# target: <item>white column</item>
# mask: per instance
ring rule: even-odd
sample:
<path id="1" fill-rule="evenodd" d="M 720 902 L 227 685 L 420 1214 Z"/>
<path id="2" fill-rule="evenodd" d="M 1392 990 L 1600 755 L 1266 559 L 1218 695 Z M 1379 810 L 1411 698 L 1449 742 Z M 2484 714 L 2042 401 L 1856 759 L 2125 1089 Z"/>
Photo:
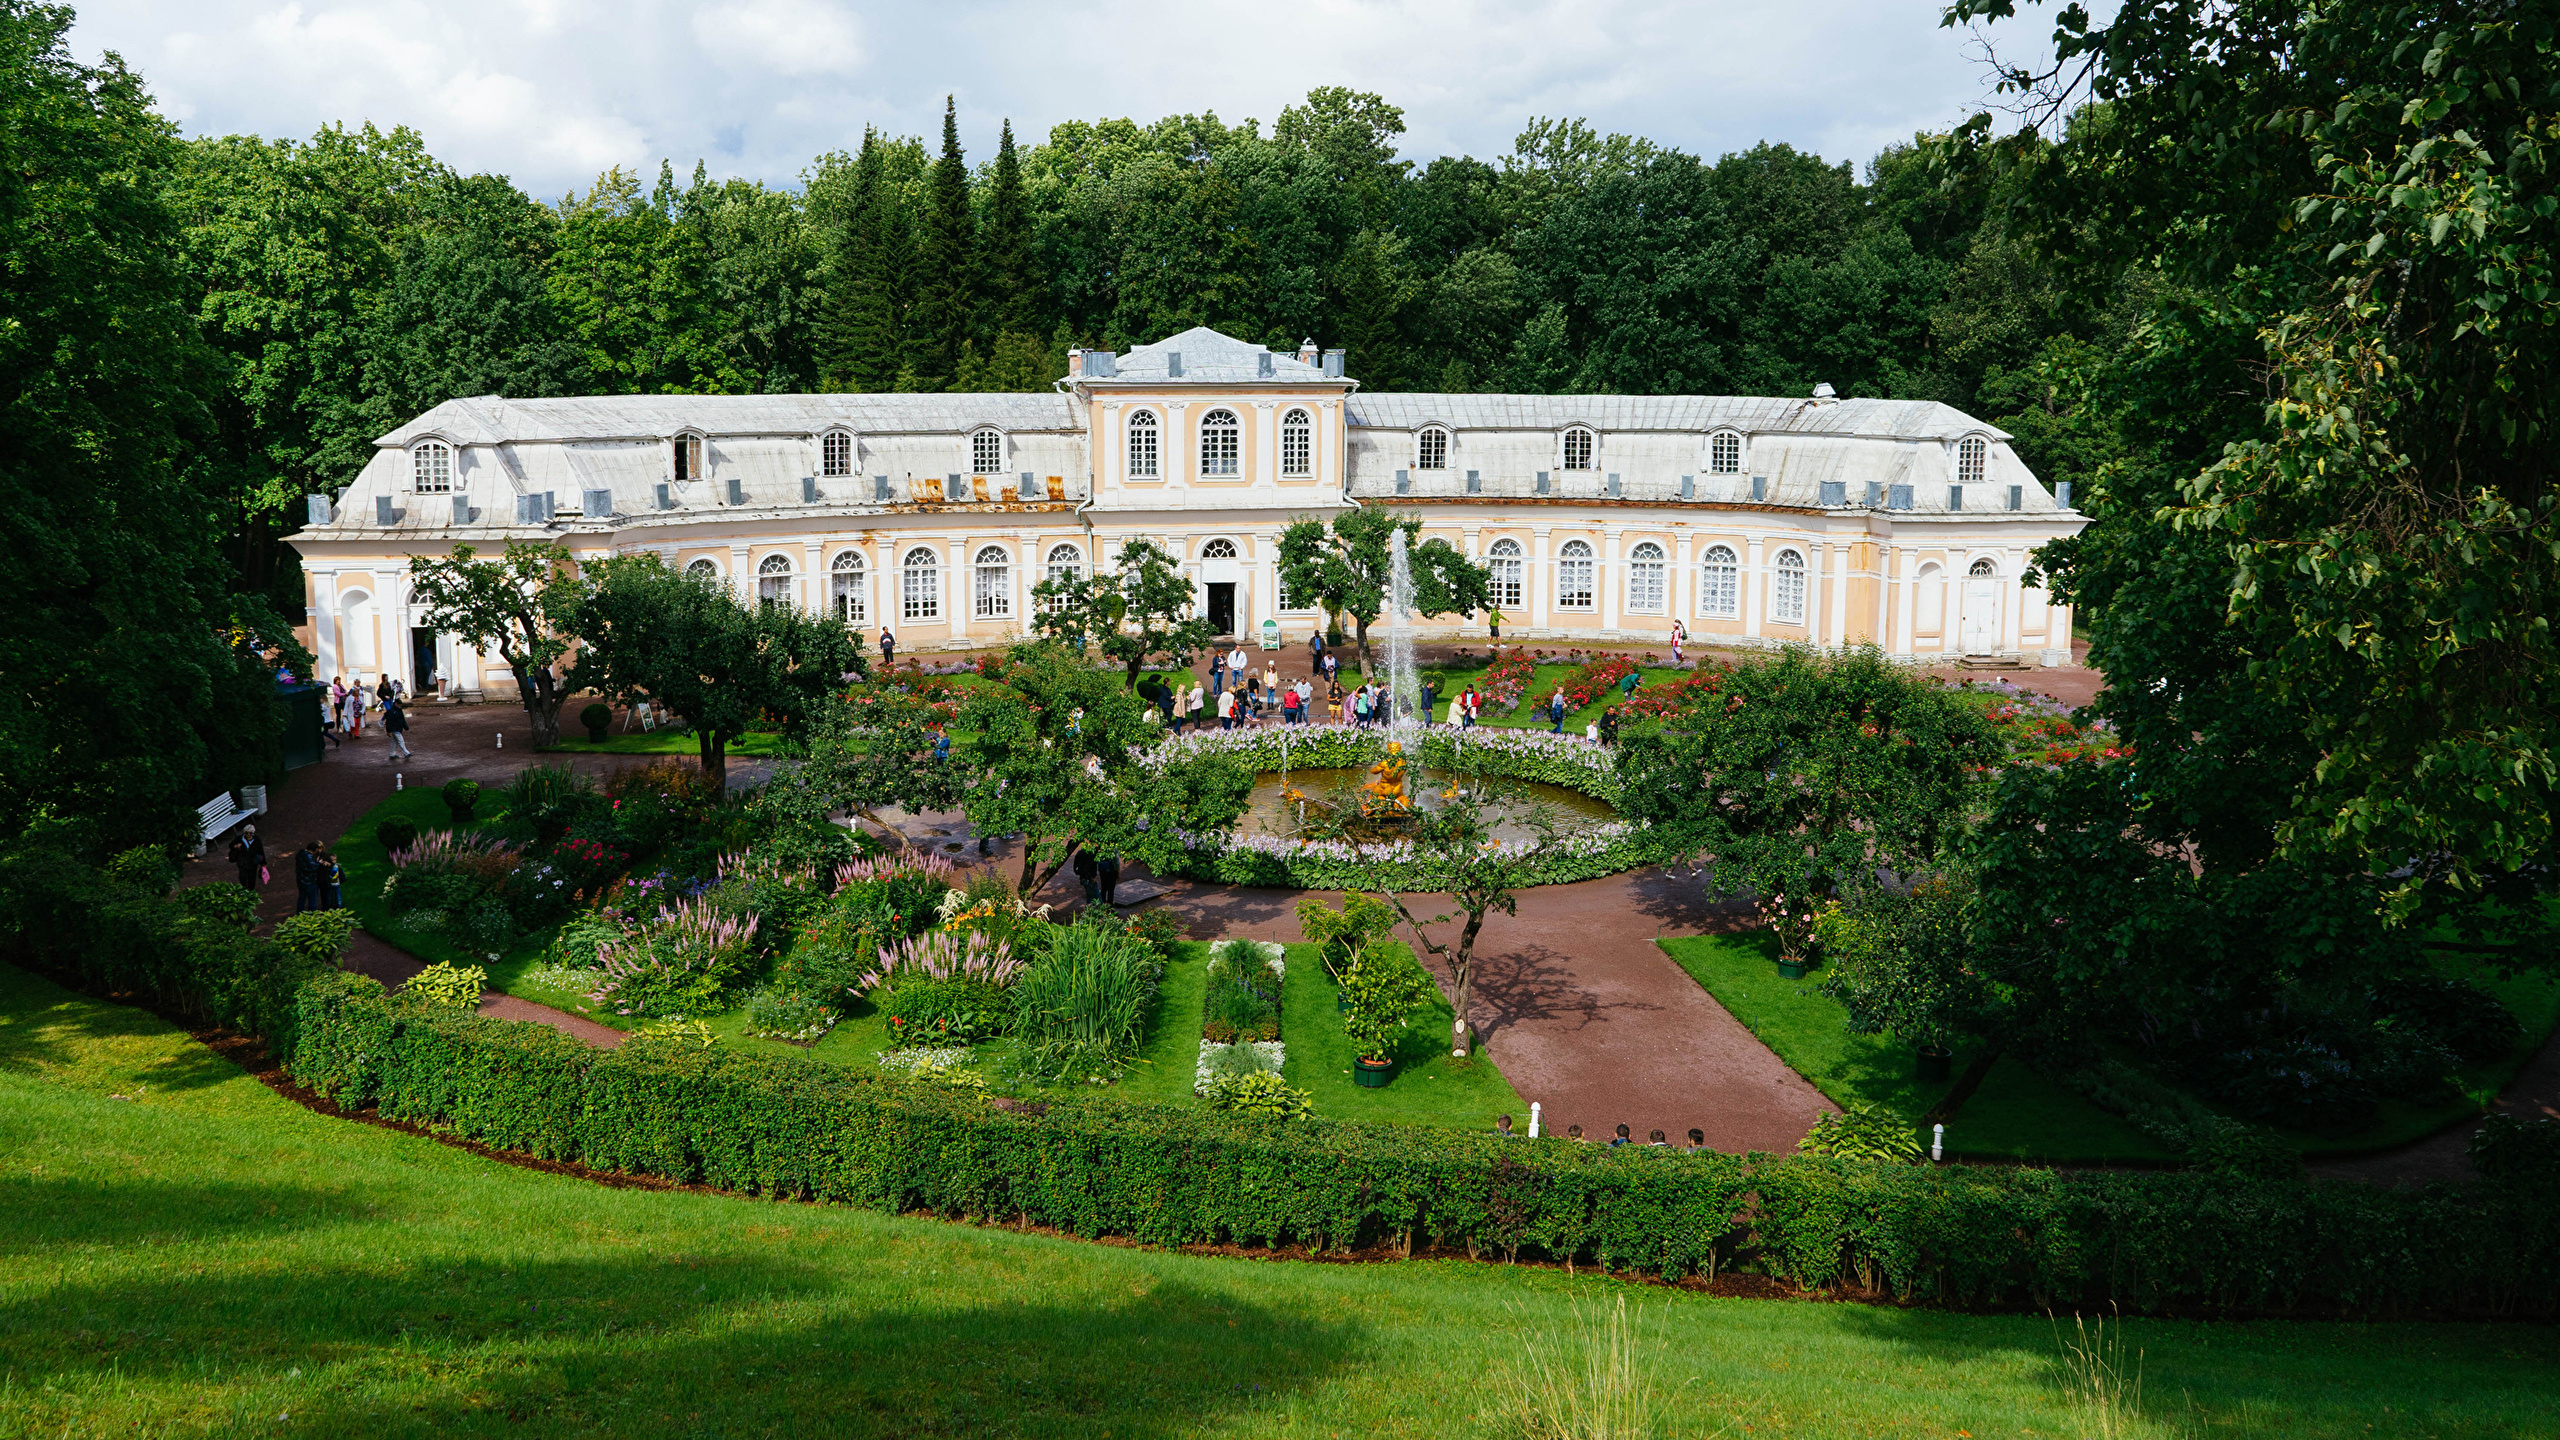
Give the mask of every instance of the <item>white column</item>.
<path id="1" fill-rule="evenodd" d="M 1262 400 L 1254 402 L 1255 435 L 1250 483 L 1258 488 L 1275 485 L 1277 480 L 1276 422 L 1274 418 L 1275 400 Z"/>
<path id="2" fill-rule="evenodd" d="M 1621 621 L 1624 581 L 1623 568 L 1618 561 L 1622 538 L 1616 526 L 1603 527 L 1596 587 L 1599 591 L 1599 618 L 1601 630 L 1604 635 L 1617 629 Z"/>
<path id="3" fill-rule="evenodd" d="M 1847 645 L 1848 577 L 1855 554 L 1855 546 L 1835 544 L 1832 548 L 1831 575 L 1831 594 L 1828 612 L 1830 633 L 1829 645 L 1836 650 Z"/>
<path id="4" fill-rule="evenodd" d="M 949 636 L 953 643 L 969 638 L 971 616 L 974 604 L 974 560 L 969 542 L 965 537 L 954 535 L 946 538 L 951 563 L 944 567 L 945 575 L 956 574 L 957 584 L 946 584 L 946 619 L 950 625 Z"/>
<path id="5" fill-rule="evenodd" d="M 1961 654 L 1963 642 L 1963 600 L 1965 580 L 1971 557 L 1970 551 L 1948 551 L 1949 559 L 1941 576 L 1946 598 L 1942 605 L 1940 641 L 1942 655 Z"/>
<path id="6" fill-rule="evenodd" d="M 748 545 L 735 544 L 730 547 L 730 586 L 732 593 L 747 603 L 754 603 L 756 596 L 753 577 L 750 571 Z"/>
<path id="7" fill-rule="evenodd" d="M 318 673 L 308 678 L 323 682 L 342 673 L 337 666 L 340 648 L 336 607 L 337 580 L 336 571 L 310 571 L 311 595 L 310 602 L 316 666 Z"/>
<path id="8" fill-rule="evenodd" d="M 1192 440 L 1187 425 L 1188 402 L 1172 402 L 1165 406 L 1164 451 L 1160 456 L 1160 469 L 1164 482 L 1169 486 L 1185 485 L 1190 474 L 1190 459 Z"/>
<path id="9" fill-rule="evenodd" d="M 2001 651 L 2013 655 L 2020 650 L 2024 589 L 2021 580 L 2024 567 L 2022 555 L 2014 551 L 2003 560 L 2004 582 Z"/>
<path id="10" fill-rule="evenodd" d="M 1693 615 L 1695 607 L 1694 590 L 1696 579 L 1692 563 L 1693 534 L 1684 523 L 1675 530 L 1672 551 L 1672 573 L 1666 589 L 1666 602 L 1671 620 L 1685 628 L 1686 619 Z"/>
<path id="11" fill-rule="evenodd" d="M 797 586 L 802 612 L 813 616 L 823 613 L 827 607 L 827 597 L 825 592 L 826 576 L 822 568 L 824 543 L 812 540 L 804 545 L 805 563 Z"/>
<path id="12" fill-rule="evenodd" d="M 1763 572 L 1764 538 L 1754 535 L 1746 538 L 1740 581 L 1742 591 L 1740 601 L 1746 625 L 1745 635 L 1755 640 L 1762 635 L 1765 583 Z"/>
<path id="13" fill-rule="evenodd" d="M 1525 582 L 1529 592 L 1532 628 L 1543 632 L 1550 624 L 1552 578 L 1548 563 L 1550 526 L 1534 527 L 1529 558 L 1524 562 Z"/>
<path id="14" fill-rule="evenodd" d="M 1887 642 L 1887 649 L 1898 655 L 1917 656 L 1917 641 L 1914 632 L 1915 617 L 1916 557 L 1913 551 L 1897 547 L 1886 568 L 1893 579 L 1889 584 L 1896 620 L 1892 639 Z"/>

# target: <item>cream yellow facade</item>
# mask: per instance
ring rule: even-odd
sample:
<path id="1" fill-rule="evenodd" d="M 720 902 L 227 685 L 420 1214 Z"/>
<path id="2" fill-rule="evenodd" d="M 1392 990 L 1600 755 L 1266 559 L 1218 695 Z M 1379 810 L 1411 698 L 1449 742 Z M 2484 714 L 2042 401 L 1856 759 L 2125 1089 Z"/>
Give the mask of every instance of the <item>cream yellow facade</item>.
<path id="1" fill-rule="evenodd" d="M 1276 538 L 1289 521 L 1369 505 L 1409 516 L 1492 571 L 1506 641 L 1664 644 L 1677 624 L 1700 645 L 1876 644 L 1904 659 L 1993 654 L 2053 665 L 2068 658 L 2070 614 L 2023 580 L 2031 551 L 2084 522 L 2017 460 L 2006 434 L 1934 402 L 1706 397 L 1362 394 L 1334 351 L 1275 352 L 1200 328 L 1123 354 L 1079 352 L 1053 395 L 654 396 L 448 402 L 381 438 L 367 467 L 295 537 L 310 585 L 307 639 L 326 674 L 391 674 L 418 688 L 511 689 L 495 661 L 426 628 L 405 586 L 410 557 L 545 539 L 584 559 L 649 550 L 752 595 L 836 615 L 875 638 L 886 627 L 906 654 L 994 647 L 1026 634 L 1032 587 L 1058 568 L 1110 566 L 1124 542 L 1144 535 L 1180 557 L 1204 612 L 1236 636 L 1301 639 L 1322 617 L 1280 593 Z M 1485 637 L 1490 615 L 1422 620 L 1425 636 Z"/>

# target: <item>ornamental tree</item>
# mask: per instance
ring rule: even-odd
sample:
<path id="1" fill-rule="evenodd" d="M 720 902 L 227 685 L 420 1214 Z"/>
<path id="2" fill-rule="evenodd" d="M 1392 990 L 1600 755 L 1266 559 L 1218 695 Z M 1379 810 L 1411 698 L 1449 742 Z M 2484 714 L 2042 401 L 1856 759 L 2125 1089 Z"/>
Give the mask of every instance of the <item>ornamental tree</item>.
<path id="1" fill-rule="evenodd" d="M 718 580 L 680 575 L 652 552 L 603 560 L 591 570 L 587 588 L 562 618 L 581 643 L 576 664 L 567 679 L 571 689 L 591 689 L 624 701 L 645 697 L 681 715 L 695 730 L 699 760 L 706 775 L 724 779 L 727 744 L 758 722 L 777 723 L 787 740 L 798 740 L 829 696 L 868 669 L 860 637 L 838 622 L 785 605 L 749 606 Z"/>
<path id="2" fill-rule="evenodd" d="M 966 763 L 953 755 L 948 736 L 929 703 L 903 686 L 873 684 L 859 687 L 815 709 L 802 747 L 803 773 L 811 775 L 837 806 L 904 840 L 904 836 L 877 815 L 878 808 L 893 806 L 916 812 L 958 808 L 966 789 Z"/>
<path id="3" fill-rule="evenodd" d="M 1517 916 L 1517 891 L 1533 886 L 1559 837 L 1560 820 L 1546 805 L 1526 798 L 1517 786 L 1482 775 L 1449 778 L 1445 791 L 1429 808 L 1417 809 L 1409 832 L 1410 856 L 1366 862 L 1376 870 L 1374 885 L 1405 923 L 1417 947 L 1444 962 L 1453 992 L 1452 1054 L 1464 1057 L 1474 1046 L 1468 1017 L 1477 944 L 1486 920 L 1494 913 Z M 1388 883 L 1416 872 L 1429 875 L 1453 907 L 1424 921 Z M 1505 819 L 1528 831 L 1528 840 L 1497 842 L 1494 825 Z M 1464 919 L 1454 940 L 1436 940 L 1424 926 Z"/>
<path id="4" fill-rule="evenodd" d="M 1028 902 L 1081 850 L 1130 856 L 1161 870 L 1177 863 L 1186 851 L 1185 833 L 1225 833 L 1241 816 L 1254 773 L 1234 757 L 1207 754 L 1170 767 L 1149 765 L 1141 754 L 1161 736 L 1146 720 L 1144 701 L 1055 642 L 1033 642 L 1013 649 L 997 684 L 973 689 L 963 704 L 958 725 L 976 736 L 960 805 L 979 834 L 1020 834 L 1024 849 L 1017 893 Z"/>
<path id="5" fill-rule="evenodd" d="M 1292 521 L 1281 533 L 1279 557 L 1283 588 L 1299 603 L 1317 605 L 1353 621 L 1364 673 L 1375 674 L 1368 631 L 1386 610 L 1391 579 L 1391 537 L 1398 529 L 1406 533 L 1415 612 L 1422 617 L 1472 613 L 1486 606 L 1491 591 L 1488 572 L 1441 539 L 1421 540 L 1421 521 L 1375 508 L 1339 512 L 1329 523 L 1309 518 Z"/>
<path id="6" fill-rule="evenodd" d="M 1162 655 L 1174 668 L 1188 667 L 1194 654 L 1216 638 L 1209 621 L 1198 614 L 1192 586 L 1169 551 L 1141 537 L 1127 542 L 1118 554 L 1116 571 L 1062 574 L 1041 582 L 1033 588 L 1035 633 L 1059 642 L 1081 655 L 1089 646 L 1124 667 L 1124 687 L 1132 690 L 1151 656 Z"/>
<path id="7" fill-rule="evenodd" d="M 456 544 L 449 558 L 413 557 L 410 567 L 412 597 L 422 609 L 421 623 L 428 628 L 449 632 L 482 651 L 494 649 L 513 674 L 536 749 L 547 748 L 559 742 L 559 710 L 578 686 L 567 684 L 553 668 L 573 647 L 574 637 L 564 626 L 563 616 L 576 610 L 586 597 L 586 582 L 575 573 L 569 551 L 556 544 L 510 541 L 500 557 L 483 560 L 469 544 Z"/>

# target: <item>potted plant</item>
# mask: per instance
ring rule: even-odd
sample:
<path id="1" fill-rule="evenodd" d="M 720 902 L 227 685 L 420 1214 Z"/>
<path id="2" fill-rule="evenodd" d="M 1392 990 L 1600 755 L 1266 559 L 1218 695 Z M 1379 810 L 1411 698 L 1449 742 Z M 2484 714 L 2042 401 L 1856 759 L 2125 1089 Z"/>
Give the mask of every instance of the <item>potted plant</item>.
<path id="1" fill-rule="evenodd" d="M 591 741 L 602 743 L 607 739 L 611 715 L 611 708 L 601 703 L 590 703 L 580 713 L 580 719 L 586 728 Z"/>
<path id="2" fill-rule="evenodd" d="M 1813 948 L 1820 916 L 1813 905 L 1803 900 L 1791 901 L 1782 891 L 1759 903 L 1760 913 L 1779 941 L 1778 972 L 1783 979 L 1803 979 L 1814 963 Z"/>
<path id="3" fill-rule="evenodd" d="M 1384 1088 L 1393 1072 L 1393 1050 L 1409 1023 L 1409 1014 L 1436 991 L 1432 981 L 1420 965 L 1402 950 L 1375 947 L 1343 976 L 1342 991 L 1347 1007 L 1343 1024 L 1355 1051 L 1354 1081 L 1365 1088 Z"/>
<path id="4" fill-rule="evenodd" d="M 482 787 L 478 781 L 466 778 L 457 778 L 441 786 L 441 795 L 455 823 L 467 823 L 473 820 L 477 799 Z"/>
<path id="5" fill-rule="evenodd" d="M 1916 1047 L 1916 1081 L 1925 1084 L 1939 1084 L 1947 1082 L 1951 1077 L 1952 1050 L 1944 1046 L 1924 1044 Z"/>

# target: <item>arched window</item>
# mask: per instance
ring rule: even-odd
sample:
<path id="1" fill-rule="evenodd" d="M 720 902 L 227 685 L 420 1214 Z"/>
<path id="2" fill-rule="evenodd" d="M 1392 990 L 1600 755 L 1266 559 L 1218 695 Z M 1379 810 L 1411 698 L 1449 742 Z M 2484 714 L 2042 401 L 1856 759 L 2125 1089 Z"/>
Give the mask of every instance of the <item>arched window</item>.
<path id="1" fill-rule="evenodd" d="M 1593 548 L 1586 542 L 1578 539 L 1566 542 L 1560 550 L 1557 571 L 1557 604 L 1560 609 L 1587 610 L 1595 608 L 1595 567 Z"/>
<path id="2" fill-rule="evenodd" d="M 698 582 L 716 583 L 721 577 L 721 570 L 716 561 L 706 557 L 696 559 L 687 565 L 684 572 L 687 577 Z"/>
<path id="3" fill-rule="evenodd" d="M 1222 538 L 1209 540 L 1203 546 L 1200 553 L 1202 559 L 1235 559 L 1238 554 L 1237 548 L 1232 541 Z"/>
<path id="4" fill-rule="evenodd" d="M 452 453 L 450 447 L 439 441 L 420 442 L 412 451 L 414 492 L 422 494 L 451 493 L 453 473 Z"/>
<path id="5" fill-rule="evenodd" d="M 1783 549 L 1776 555 L 1770 602 L 1770 619 L 1783 623 L 1804 623 L 1806 612 L 1806 568 L 1802 553 L 1792 549 Z"/>
<path id="6" fill-rule="evenodd" d="M 1132 478 L 1154 479 L 1159 475 L 1159 424 L 1154 413 L 1147 410 L 1136 410 L 1129 417 L 1127 436 L 1127 473 Z"/>
<path id="7" fill-rule="evenodd" d="M 1735 550 L 1720 544 L 1709 547 L 1701 558 L 1698 612 L 1702 618 L 1737 618 L 1739 613 L 1738 596 L 1739 569 Z"/>
<path id="8" fill-rule="evenodd" d="M 1449 432 L 1444 428 L 1434 426 L 1424 428 L 1418 435 L 1416 468 L 1427 471 L 1438 471 L 1448 468 Z"/>
<path id="9" fill-rule="evenodd" d="M 860 551 L 848 550 L 837 555 L 832 562 L 831 586 L 833 614 L 841 621 L 850 625 L 867 624 L 867 580 L 865 560 Z"/>
<path id="10" fill-rule="evenodd" d="M 1283 417 L 1280 438 L 1281 474 L 1286 477 L 1304 477 L 1312 475 L 1312 417 L 1306 409 L 1292 409 Z"/>
<path id="11" fill-rule="evenodd" d="M 998 545 L 988 545 L 979 549 L 974 558 L 975 585 L 973 616 L 980 619 L 1002 619 L 1012 615 L 1009 551 Z"/>
<path id="12" fill-rule="evenodd" d="M 701 435 L 695 434 L 678 434 L 672 440 L 672 478 L 677 481 L 691 481 L 705 478 Z"/>
<path id="13" fill-rule="evenodd" d="M 1629 613 L 1657 614 L 1666 612 L 1665 551 L 1655 542 L 1641 542 L 1629 552 L 1626 602 Z"/>
<path id="14" fill-rule="evenodd" d="M 1233 475 L 1238 473 L 1239 427 L 1235 412 L 1221 408 L 1208 412 L 1201 421 L 1200 444 L 1200 474 L 1205 475 Z"/>
<path id="15" fill-rule="evenodd" d="M 757 568 L 759 605 L 787 605 L 794 599 L 793 570 L 792 563 L 788 555 L 774 554 L 763 559 Z"/>
<path id="16" fill-rule="evenodd" d="M 1709 473 L 1721 475 L 1739 474 L 1742 469 L 1742 438 L 1739 433 L 1727 430 L 1716 432 L 1710 439 Z"/>
<path id="17" fill-rule="evenodd" d="M 1586 471 L 1595 468 L 1596 434 L 1586 427 L 1575 426 L 1566 430 L 1563 437 L 1562 468 L 1568 471 Z"/>
<path id="18" fill-rule="evenodd" d="M 1073 543 L 1061 543 L 1051 547 L 1046 556 L 1045 565 L 1047 581 L 1062 587 L 1082 575 L 1083 557 L 1081 550 Z M 1055 611 L 1063 608 L 1066 602 L 1062 595 L 1048 600 L 1046 608 Z"/>
<path id="19" fill-rule="evenodd" d="M 1987 461 L 1987 442 L 1979 436 L 1962 439 L 1957 448 L 1956 483 L 1960 485 L 1977 484 L 1983 482 Z"/>
<path id="20" fill-rule="evenodd" d="M 901 615 L 907 621 L 934 620 L 940 617 L 939 555 L 932 548 L 919 546 L 905 553 L 901 568 Z"/>
<path id="21" fill-rule="evenodd" d="M 1004 465 L 1004 445 L 1002 432 L 992 428 L 983 428 L 972 432 L 970 439 L 971 474 L 990 475 L 1001 473 Z"/>
<path id="22" fill-rule="evenodd" d="M 1489 551 L 1490 597 L 1493 607 L 1517 610 L 1524 604 L 1524 564 L 1521 545 L 1516 540 L 1505 538 L 1494 542 Z"/>
<path id="23" fill-rule="evenodd" d="M 821 441 L 821 477 L 843 477 L 852 475 L 852 437 L 843 431 L 830 431 L 823 435 Z"/>
<path id="24" fill-rule="evenodd" d="M 1968 572 L 1975 577 L 1996 577 L 1998 573 L 1996 564 L 1988 558 L 1980 558 L 1973 561 Z"/>

